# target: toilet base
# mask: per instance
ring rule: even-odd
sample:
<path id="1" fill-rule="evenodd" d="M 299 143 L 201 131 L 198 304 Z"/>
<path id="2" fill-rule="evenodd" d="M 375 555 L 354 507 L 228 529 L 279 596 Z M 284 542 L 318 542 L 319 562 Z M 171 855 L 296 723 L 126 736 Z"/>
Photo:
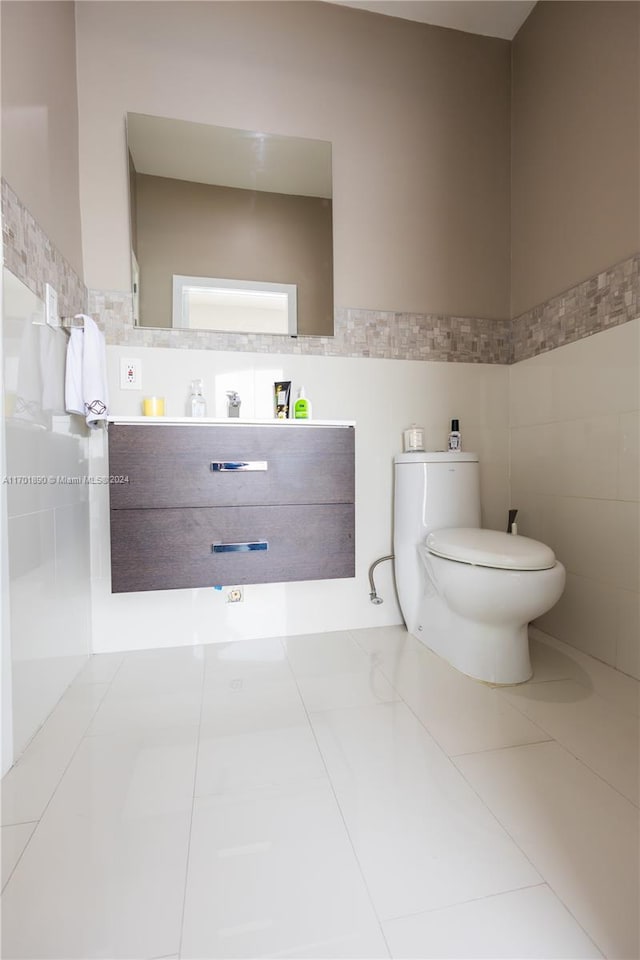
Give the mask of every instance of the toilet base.
<path id="1" fill-rule="evenodd" d="M 415 627 L 408 629 L 418 640 L 461 672 L 475 679 L 494 684 L 510 685 L 525 682 L 531 678 L 532 670 L 529 652 L 528 624 L 517 625 L 491 624 L 470 621 L 453 612 L 436 593 L 423 597 Z"/>

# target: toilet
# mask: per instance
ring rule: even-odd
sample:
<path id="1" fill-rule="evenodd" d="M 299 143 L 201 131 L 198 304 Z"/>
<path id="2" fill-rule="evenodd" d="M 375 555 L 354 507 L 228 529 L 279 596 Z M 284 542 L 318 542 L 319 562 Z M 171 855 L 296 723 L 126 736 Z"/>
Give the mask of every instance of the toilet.
<path id="1" fill-rule="evenodd" d="M 479 460 L 476 454 L 462 452 L 420 453 L 399 454 L 395 459 L 394 522 L 395 579 L 400 606 L 408 631 L 461 672 L 482 681 L 498 684 L 515 684 L 531 678 L 527 623 L 549 610 L 559 600 L 565 585 L 565 569 L 548 546 L 526 537 L 480 528 Z"/>

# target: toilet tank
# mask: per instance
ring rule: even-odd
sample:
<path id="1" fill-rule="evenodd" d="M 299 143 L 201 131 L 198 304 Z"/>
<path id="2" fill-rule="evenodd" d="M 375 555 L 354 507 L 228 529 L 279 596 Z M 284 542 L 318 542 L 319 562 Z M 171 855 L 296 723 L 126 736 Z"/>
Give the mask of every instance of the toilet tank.
<path id="1" fill-rule="evenodd" d="M 394 546 L 396 586 L 402 612 L 408 629 L 414 633 L 419 603 L 424 586 L 424 575 L 418 553 L 418 546 L 432 530 L 454 527 L 481 527 L 479 464 L 477 454 L 462 452 L 400 454 L 395 457 L 394 480 Z"/>

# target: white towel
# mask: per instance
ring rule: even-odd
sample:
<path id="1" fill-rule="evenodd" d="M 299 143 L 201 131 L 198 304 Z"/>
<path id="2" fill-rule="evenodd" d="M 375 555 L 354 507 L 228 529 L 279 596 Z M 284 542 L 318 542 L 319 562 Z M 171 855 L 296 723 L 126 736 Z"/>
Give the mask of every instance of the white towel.
<path id="1" fill-rule="evenodd" d="M 65 398 L 66 411 L 84 416 L 89 427 L 95 427 L 108 416 L 108 403 L 105 338 L 91 317 L 79 313 L 75 318 L 83 320 L 84 328 L 72 328 L 67 352 Z"/>

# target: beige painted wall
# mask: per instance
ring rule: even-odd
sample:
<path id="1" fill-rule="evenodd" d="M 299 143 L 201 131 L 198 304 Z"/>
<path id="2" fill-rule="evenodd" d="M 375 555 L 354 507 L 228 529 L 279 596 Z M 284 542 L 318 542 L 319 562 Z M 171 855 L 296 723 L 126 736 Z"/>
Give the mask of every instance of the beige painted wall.
<path id="1" fill-rule="evenodd" d="M 512 317 L 640 250 L 640 57 L 640 3 L 634 2 L 566 2 L 540 0 L 514 40 L 512 55 Z"/>
<path id="2" fill-rule="evenodd" d="M 319 3 L 264 3 L 81 3 L 77 5 L 81 131 L 81 191 L 87 281 L 93 287 L 127 289 L 129 278 L 124 111 L 131 109 L 334 140 L 336 305 L 498 316 L 509 314 L 509 44 Z M 514 316 L 640 248 L 638 2 L 568 2 L 541 0 L 513 42 L 511 311 Z M 78 181 L 74 11 L 72 2 L 6 2 L 2 4 L 2 169 L 5 177 L 75 269 L 82 273 Z"/>
<path id="3" fill-rule="evenodd" d="M 505 41 L 469 35 L 328 4 L 312 2 L 204 3 L 126 2 L 77 4 L 81 190 L 86 277 L 89 287 L 125 290 L 130 280 L 124 116 L 129 111 L 328 140 L 333 142 L 335 305 L 505 318 L 509 308 L 509 44 Z"/>
<path id="4" fill-rule="evenodd" d="M 253 280 L 297 284 L 298 333 L 330 336 L 333 330 L 332 231 L 331 200 L 215 186 L 141 174 L 136 174 L 136 215 L 137 257 L 140 269 L 140 314 L 144 325 L 170 327 L 172 323 L 172 279 L 174 274 L 181 275 Z"/>
<path id="5" fill-rule="evenodd" d="M 3 0 L 0 12 L 2 40 L 2 174 L 59 250 L 81 277 L 83 273 L 79 196 L 78 155 L 78 127 L 74 4 L 70 2 L 15 2 Z"/>

